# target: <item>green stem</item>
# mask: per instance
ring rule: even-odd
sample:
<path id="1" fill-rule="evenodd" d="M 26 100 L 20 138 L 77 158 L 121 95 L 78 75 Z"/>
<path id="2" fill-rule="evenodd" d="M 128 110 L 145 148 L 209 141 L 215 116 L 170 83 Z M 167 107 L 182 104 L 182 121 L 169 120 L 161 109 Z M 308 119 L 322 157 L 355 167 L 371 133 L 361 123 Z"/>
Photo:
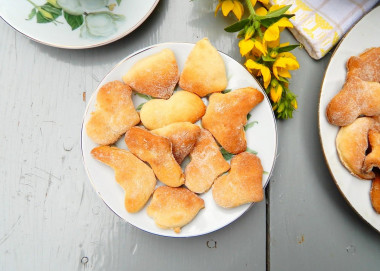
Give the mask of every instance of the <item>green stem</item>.
<path id="1" fill-rule="evenodd" d="M 245 1 L 250 13 L 250 15 L 255 15 L 254 7 L 253 6 L 250 0 L 245 0 Z"/>
<path id="2" fill-rule="evenodd" d="M 32 4 L 35 8 L 38 8 L 39 6 L 35 4 L 35 3 L 30 0 L 27 0 L 28 2 Z"/>

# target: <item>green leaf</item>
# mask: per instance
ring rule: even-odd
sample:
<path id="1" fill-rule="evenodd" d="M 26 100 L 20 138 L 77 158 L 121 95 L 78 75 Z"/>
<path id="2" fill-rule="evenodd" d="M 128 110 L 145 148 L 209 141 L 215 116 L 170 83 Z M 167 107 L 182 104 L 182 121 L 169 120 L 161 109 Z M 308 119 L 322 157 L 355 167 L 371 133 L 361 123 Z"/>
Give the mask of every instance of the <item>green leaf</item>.
<path id="1" fill-rule="evenodd" d="M 37 23 L 48 23 L 53 21 L 50 19 L 45 18 L 41 13 L 42 12 L 37 12 L 36 16 L 37 20 Z"/>
<path id="2" fill-rule="evenodd" d="M 116 1 L 119 6 L 122 0 L 116 0 Z"/>
<path id="3" fill-rule="evenodd" d="M 61 14 L 62 16 L 62 9 L 55 7 L 49 3 L 47 3 L 40 7 L 44 10 L 52 14 L 54 18 L 54 19 L 60 16 Z"/>
<path id="4" fill-rule="evenodd" d="M 71 26 L 72 30 L 74 30 L 81 26 L 83 23 L 84 22 L 83 15 L 72 15 L 66 12 L 64 12 L 64 17 L 67 23 Z"/>
<path id="5" fill-rule="evenodd" d="M 225 160 L 227 161 L 231 160 L 234 155 L 235 154 L 232 154 L 227 151 L 222 147 L 221 146 L 220 151 L 222 154 Z"/>
<path id="6" fill-rule="evenodd" d="M 252 115 L 249 113 L 247 115 L 247 122 L 251 117 Z"/>
<path id="7" fill-rule="evenodd" d="M 267 28 L 271 25 L 275 23 L 281 19 L 281 18 L 285 17 L 289 19 L 290 18 L 294 16 L 294 14 L 284 14 L 274 18 L 263 19 L 260 21 L 262 25 L 266 27 Z"/>
<path id="8" fill-rule="evenodd" d="M 27 19 L 25 20 L 30 20 L 36 16 L 37 12 L 38 11 L 34 8 L 33 8 L 30 13 Z"/>
<path id="9" fill-rule="evenodd" d="M 277 59 L 272 58 L 268 55 L 263 55 L 262 57 L 263 61 L 268 62 L 273 62 Z"/>
<path id="10" fill-rule="evenodd" d="M 224 94 L 231 92 L 232 89 L 226 89 L 221 92 Z"/>
<path id="11" fill-rule="evenodd" d="M 141 110 L 143 106 L 145 103 L 146 102 L 142 103 L 136 108 L 137 111 Z"/>
<path id="12" fill-rule="evenodd" d="M 284 14 L 291 6 L 292 5 L 287 5 L 279 9 L 273 11 L 263 16 L 256 16 L 257 19 L 261 20 L 265 19 L 274 18 L 278 17 Z"/>
<path id="13" fill-rule="evenodd" d="M 143 98 L 149 101 L 150 100 L 154 98 L 150 96 L 145 94 L 137 93 L 136 91 L 136 95 L 137 95 L 142 98 Z"/>
<path id="14" fill-rule="evenodd" d="M 224 30 L 227 32 L 236 32 L 241 30 L 251 21 L 248 19 L 244 19 L 240 21 L 225 28 Z"/>
<path id="15" fill-rule="evenodd" d="M 258 124 L 258 121 L 254 121 L 252 122 L 251 122 L 247 124 L 244 126 L 244 130 L 246 131 L 250 128 L 254 126 L 256 124 Z"/>
<path id="16" fill-rule="evenodd" d="M 246 152 L 247 152 L 257 155 L 258 153 L 258 152 L 253 150 L 248 147 L 247 146 Z"/>
<path id="17" fill-rule="evenodd" d="M 278 53 L 287 52 L 288 52 L 298 47 L 300 47 L 300 45 L 287 45 L 289 46 L 279 47 L 278 49 Z"/>
<path id="18" fill-rule="evenodd" d="M 279 76 L 278 80 L 282 82 L 288 83 L 289 82 L 288 79 L 287 79 L 283 77 L 281 77 Z"/>

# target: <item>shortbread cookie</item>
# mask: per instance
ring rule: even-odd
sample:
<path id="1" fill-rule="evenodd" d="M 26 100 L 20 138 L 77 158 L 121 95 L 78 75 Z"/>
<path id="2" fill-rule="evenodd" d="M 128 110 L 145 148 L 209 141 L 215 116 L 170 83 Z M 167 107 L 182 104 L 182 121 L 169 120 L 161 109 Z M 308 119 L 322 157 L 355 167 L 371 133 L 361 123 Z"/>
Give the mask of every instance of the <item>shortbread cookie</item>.
<path id="1" fill-rule="evenodd" d="M 247 114 L 258 104 L 264 99 L 264 95 L 260 91 L 250 87 L 243 88 L 232 91 L 226 94 L 216 93 L 212 94 L 209 99 L 209 104 L 202 120 L 203 127 L 210 131 L 215 138 L 222 146 L 226 150 L 230 153 L 236 154 L 245 151 L 247 147 L 247 143 L 245 137 L 244 126 L 247 122 Z"/>
<path id="2" fill-rule="evenodd" d="M 176 123 L 173 123 L 161 128 L 150 131 L 154 134 L 164 137 L 168 138 L 172 144 L 172 150 L 174 157 L 179 164 L 181 164 L 185 157 L 192 151 L 195 144 L 200 133 L 200 126 L 196 125 L 189 122 L 180 122 Z"/>
<path id="3" fill-rule="evenodd" d="M 371 148 L 371 152 L 365 157 L 363 169 L 364 172 L 368 173 L 372 171 L 374 167 L 376 167 L 380 170 L 380 130 L 376 130 L 372 129 L 371 131 L 370 129 L 368 136 L 369 140 L 369 144 Z"/>
<path id="4" fill-rule="evenodd" d="M 132 90 L 126 85 L 119 81 L 114 81 L 108 83 L 101 87 L 97 95 L 96 102 L 96 109 L 91 114 L 90 120 L 86 123 L 86 131 L 88 136 L 96 143 L 102 145 L 107 145 L 112 144 L 118 140 L 120 136 L 126 132 L 130 128 L 140 122 L 139 116 L 135 109 L 131 98 Z"/>
<path id="5" fill-rule="evenodd" d="M 379 214 L 380 214 L 380 175 L 376 175 L 375 179 L 372 182 L 372 184 L 370 192 L 371 203 L 375 211 Z"/>
<path id="6" fill-rule="evenodd" d="M 127 211 L 132 213 L 137 212 L 144 207 L 154 190 L 156 183 L 156 179 L 152 169 L 138 158 L 128 151 L 114 147 L 105 146 L 101 146 L 93 149 L 91 152 L 94 158 L 112 167 L 115 173 L 115 178 L 117 182 L 125 191 L 125 207 Z"/>
<path id="7" fill-rule="evenodd" d="M 175 188 L 164 186 L 156 188 L 151 201 L 147 208 L 147 212 L 150 217 L 153 218 L 158 227 L 166 229 L 173 229 L 177 233 L 181 232 L 181 228 L 193 220 L 200 210 L 205 207 L 203 199 L 199 198 L 197 195 L 185 188 Z"/>
<path id="8" fill-rule="evenodd" d="M 231 161 L 231 169 L 229 173 L 220 177 L 215 180 L 212 190 L 213 198 L 218 205 L 225 208 L 233 208 L 248 203 L 263 201 L 264 195 L 262 181 L 263 170 L 260 159 L 254 154 L 243 152 L 233 157 Z"/>
<path id="9" fill-rule="evenodd" d="M 327 107 L 326 112 L 327 119 L 331 124 L 339 126 L 345 126 L 353 123 L 360 115 L 371 116 L 380 115 L 380 84 L 377 82 L 372 82 L 364 81 L 358 77 L 352 76 L 347 78 L 347 80 L 342 89 L 330 102 Z"/>
<path id="10" fill-rule="evenodd" d="M 357 118 L 352 124 L 344 127 L 341 127 L 337 135 L 336 140 L 336 145 L 340 160 L 345 167 L 355 176 L 364 179 L 372 179 L 375 177 L 373 172 L 366 173 L 363 171 L 363 167 L 366 154 L 366 151 L 368 147 L 368 136 L 369 130 L 373 127 L 374 123 L 374 119 L 367 117 Z"/>
<path id="11" fill-rule="evenodd" d="M 167 100 L 159 99 L 153 99 L 144 104 L 140 112 L 141 121 L 146 128 L 150 130 L 160 128 L 176 122 L 189 122 L 194 123 L 200 119 L 205 113 L 206 107 L 201 99 L 196 95 L 190 92 L 184 91 L 176 91 L 171 98 Z"/>
<path id="12" fill-rule="evenodd" d="M 221 153 L 219 148 L 210 132 L 204 129 L 202 129 L 194 148 L 190 153 L 191 161 L 186 167 L 185 172 L 185 185 L 192 191 L 198 193 L 203 193 L 209 190 L 213 183 L 215 179 L 223 173 L 230 169 L 230 165 L 224 158 Z"/>
<path id="13" fill-rule="evenodd" d="M 132 67 L 123 77 L 123 81 L 131 87 L 135 91 L 140 93 L 149 95 L 153 97 L 167 99 L 172 95 L 175 87 L 179 79 L 179 71 L 174 53 L 169 49 L 165 49 L 160 52 L 152 55 L 140 60 L 132 66 Z"/>
<path id="14" fill-rule="evenodd" d="M 133 127 L 125 134 L 125 142 L 129 150 L 139 158 L 149 164 L 152 168 L 155 174 L 160 181 L 169 186 L 176 187 L 181 186 L 184 182 L 184 176 L 181 168 L 174 158 L 172 151 L 172 145 L 169 139 L 156 135 L 155 135 L 144 129 L 139 127 Z"/>
<path id="15" fill-rule="evenodd" d="M 203 97 L 211 93 L 223 91 L 227 86 L 227 79 L 225 65 L 220 53 L 215 49 L 207 38 L 204 38 L 196 43 L 196 44 L 190 53 L 187 59 L 179 81 L 179 86 L 183 89 L 195 93 L 201 97 Z"/>

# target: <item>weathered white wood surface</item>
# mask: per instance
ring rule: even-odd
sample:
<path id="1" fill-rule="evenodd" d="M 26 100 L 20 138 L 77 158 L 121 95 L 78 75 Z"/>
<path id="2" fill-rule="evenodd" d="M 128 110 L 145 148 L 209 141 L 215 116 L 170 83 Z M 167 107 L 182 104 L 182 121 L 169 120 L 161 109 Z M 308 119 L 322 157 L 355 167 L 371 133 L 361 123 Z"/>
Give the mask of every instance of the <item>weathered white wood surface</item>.
<path id="1" fill-rule="evenodd" d="M 321 82 L 329 56 L 318 62 L 311 60 L 302 49 L 295 51 L 303 68 L 295 73 L 291 86 L 299 96 L 299 109 L 292 121 L 278 122 L 279 142 L 279 155 L 269 190 L 269 209 L 263 201 L 250 209 L 245 215 L 228 227 L 204 236 L 186 239 L 163 238 L 136 229 L 115 216 L 95 193 L 83 169 L 80 150 L 80 128 L 86 103 L 83 99 L 83 92 L 89 98 L 101 80 L 115 64 L 130 53 L 152 44 L 171 41 L 194 42 L 207 35 L 215 46 L 240 61 L 236 38 L 222 29 L 232 21 L 213 15 L 214 1 L 199 0 L 194 2 L 161 0 L 155 11 L 142 26 L 130 35 L 112 44 L 100 48 L 72 51 L 47 47 L 27 39 L 0 20 L 0 238 L 0 270 L 153 270 L 267 270 L 378 270 L 380 263 L 380 235 L 358 217 L 347 205 L 335 186 L 327 169 L 320 146 L 317 123 L 317 107 Z M 286 38 L 293 41 L 292 37 L 286 33 Z M 270 226 L 267 233 L 266 222 Z"/>

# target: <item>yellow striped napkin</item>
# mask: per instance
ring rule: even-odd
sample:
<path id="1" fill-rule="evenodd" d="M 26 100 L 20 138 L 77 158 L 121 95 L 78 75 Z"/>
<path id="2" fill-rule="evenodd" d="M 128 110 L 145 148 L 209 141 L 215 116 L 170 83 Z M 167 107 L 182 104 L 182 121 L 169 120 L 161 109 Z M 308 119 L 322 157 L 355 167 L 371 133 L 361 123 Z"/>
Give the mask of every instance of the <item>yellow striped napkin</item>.
<path id="1" fill-rule="evenodd" d="M 294 28 L 290 30 L 298 41 L 303 44 L 309 55 L 315 59 L 319 59 L 323 57 L 340 39 L 360 18 L 379 2 L 378 0 L 270 0 L 270 4 L 287 5 L 292 5 L 288 12 L 296 15 L 290 20 L 293 24 Z"/>

